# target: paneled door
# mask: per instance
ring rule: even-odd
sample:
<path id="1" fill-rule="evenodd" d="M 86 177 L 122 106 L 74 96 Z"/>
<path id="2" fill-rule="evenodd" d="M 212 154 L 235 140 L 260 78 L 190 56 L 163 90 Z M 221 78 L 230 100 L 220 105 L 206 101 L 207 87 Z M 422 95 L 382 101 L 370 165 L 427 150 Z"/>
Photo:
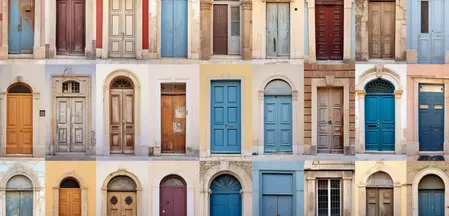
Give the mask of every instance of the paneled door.
<path id="1" fill-rule="evenodd" d="M 293 185 L 295 185 L 292 174 L 284 173 L 263 173 L 262 176 L 262 216 L 289 216 L 296 215 L 294 212 L 293 201 L 294 189 Z M 275 182 L 278 184 L 273 184 Z"/>
<path id="2" fill-rule="evenodd" d="M 438 189 L 426 189 L 422 190 L 419 190 L 418 203 L 419 201 L 418 208 L 419 212 L 418 216 L 443 216 L 445 215 L 445 211 L 444 200 L 445 199 L 444 190 Z"/>
<path id="3" fill-rule="evenodd" d="M 86 152 L 87 135 L 86 124 L 87 120 L 86 111 L 86 99 L 82 97 L 77 98 L 56 98 L 56 138 L 57 152 Z"/>
<path id="4" fill-rule="evenodd" d="M 416 14 L 420 16 L 419 20 L 421 25 L 419 30 L 420 32 L 418 39 L 418 63 L 425 64 L 444 64 L 445 52 L 445 29 L 444 25 L 445 13 L 445 4 L 443 0 L 431 0 L 429 1 L 425 0 L 420 2 L 420 6 Z"/>
<path id="5" fill-rule="evenodd" d="M 81 192 L 79 188 L 60 188 L 59 191 L 59 215 L 62 216 L 80 216 L 82 215 L 81 208 Z"/>
<path id="6" fill-rule="evenodd" d="M 212 93 L 211 102 L 211 153 L 241 153 L 241 120 L 240 81 L 230 80 L 224 81 L 211 81 L 211 95 Z"/>
<path id="7" fill-rule="evenodd" d="M 344 17 L 343 8 L 343 1 L 337 1 L 329 5 L 329 1 L 322 0 L 318 0 L 316 4 L 315 14 L 316 32 L 316 51 L 318 60 L 343 60 L 343 45 L 344 27 L 343 21 Z"/>
<path id="8" fill-rule="evenodd" d="M 318 100 L 318 132 L 318 140 L 317 147 L 318 153 L 343 153 L 343 88 L 318 88 L 317 96 Z"/>
<path id="9" fill-rule="evenodd" d="M 186 105 L 185 84 L 178 83 L 180 84 L 162 84 L 161 109 L 162 117 L 161 115 L 162 129 L 162 139 L 161 148 L 162 153 L 185 153 L 186 145 Z"/>
<path id="10" fill-rule="evenodd" d="M 9 15 L 8 48 L 10 54 L 33 54 L 34 38 L 34 0 L 9 0 Z M 6 2 L 3 3 L 6 4 Z"/>
<path id="11" fill-rule="evenodd" d="M 264 95 L 264 102 L 265 103 L 264 110 L 264 152 L 292 152 L 292 101 L 291 96 L 287 95 L 274 96 L 270 95 Z"/>
<path id="12" fill-rule="evenodd" d="M 436 85 L 420 84 L 419 87 L 419 151 L 443 151 L 444 133 L 444 85 Z"/>
<path id="13" fill-rule="evenodd" d="M 213 54 L 222 55 L 227 55 L 228 53 L 228 5 L 226 4 L 214 4 L 213 7 Z"/>
<path id="14" fill-rule="evenodd" d="M 393 189 L 389 188 L 367 188 L 366 192 L 367 196 L 366 203 L 367 201 L 366 207 L 367 207 L 366 211 L 367 211 L 366 215 L 369 216 L 393 216 L 394 211 L 393 210 Z"/>
<path id="15" fill-rule="evenodd" d="M 134 115 L 134 89 L 111 89 L 110 96 L 110 110 L 111 108 L 110 115 L 110 154 L 134 154 L 134 146 L 135 142 L 134 137 L 135 126 Z"/>
<path id="16" fill-rule="evenodd" d="M 110 216 L 136 216 L 137 211 L 136 202 L 137 202 L 136 197 L 136 192 L 108 192 L 108 199 L 106 200 L 108 208 L 107 211 L 107 215 Z"/>
<path id="17" fill-rule="evenodd" d="M 367 95 L 365 98 L 365 148 L 366 151 L 395 151 L 394 143 L 395 145 L 395 102 L 394 95 Z"/>
<path id="18" fill-rule="evenodd" d="M 211 185 L 210 206 L 210 216 L 242 216 L 242 198 L 240 194 L 241 186 L 240 182 L 234 177 L 230 175 L 225 174 L 215 178 Z"/>
<path id="19" fill-rule="evenodd" d="M 396 56 L 394 55 L 395 45 L 395 5 L 396 7 L 394 0 L 389 2 L 369 2 L 369 29 L 369 52 L 370 58 L 388 59 L 392 59 Z"/>
<path id="20" fill-rule="evenodd" d="M 135 57 L 136 38 L 135 33 L 136 25 L 135 20 L 136 8 L 135 0 L 110 0 L 109 31 L 109 57 Z"/>
<path id="21" fill-rule="evenodd" d="M 162 0 L 162 12 L 161 21 L 162 25 L 161 34 L 161 57 L 181 57 L 183 58 L 187 57 L 187 43 L 188 7 L 188 0 Z"/>
<path id="22" fill-rule="evenodd" d="M 6 144 L 6 154 L 33 154 L 33 111 L 32 95 L 23 93 L 17 93 L 15 94 L 8 94 L 7 99 L 7 111 Z"/>
<path id="23" fill-rule="evenodd" d="M 56 17 L 56 50 L 58 55 L 84 55 L 85 43 L 85 4 L 84 0 L 56 0 Z"/>
<path id="24" fill-rule="evenodd" d="M 160 216 L 187 216 L 187 202 L 186 185 L 179 178 L 170 176 L 170 177 L 164 179 L 160 186 Z"/>
<path id="25" fill-rule="evenodd" d="M 7 191 L 6 194 L 6 204 L 7 208 L 5 209 L 6 213 L 6 216 L 29 216 L 33 215 L 33 191 Z"/>
<path id="26" fill-rule="evenodd" d="M 272 57 L 276 57 L 289 56 L 290 52 L 290 3 L 266 3 L 266 19 L 267 19 L 266 23 L 267 27 L 266 32 L 267 41 L 266 42 L 266 54 L 268 58 Z"/>

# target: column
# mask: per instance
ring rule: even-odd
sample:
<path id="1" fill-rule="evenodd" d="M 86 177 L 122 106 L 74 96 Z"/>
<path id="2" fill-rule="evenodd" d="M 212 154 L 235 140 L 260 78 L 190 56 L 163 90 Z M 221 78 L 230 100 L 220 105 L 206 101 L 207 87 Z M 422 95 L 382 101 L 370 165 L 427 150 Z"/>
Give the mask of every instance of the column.
<path id="1" fill-rule="evenodd" d="M 209 60 L 212 52 L 211 47 L 211 9 L 212 3 L 208 0 L 201 0 L 200 3 L 200 42 L 201 46 L 200 51 L 200 59 L 205 60 Z"/>
<path id="2" fill-rule="evenodd" d="M 243 57 L 242 55 L 243 60 L 251 60 L 252 58 L 252 39 L 251 41 L 252 35 L 252 1 L 250 0 L 243 0 L 242 4 L 241 4 L 243 16 L 243 30 L 241 38 L 243 36 L 242 41 L 242 45 L 243 53 L 242 51 Z"/>

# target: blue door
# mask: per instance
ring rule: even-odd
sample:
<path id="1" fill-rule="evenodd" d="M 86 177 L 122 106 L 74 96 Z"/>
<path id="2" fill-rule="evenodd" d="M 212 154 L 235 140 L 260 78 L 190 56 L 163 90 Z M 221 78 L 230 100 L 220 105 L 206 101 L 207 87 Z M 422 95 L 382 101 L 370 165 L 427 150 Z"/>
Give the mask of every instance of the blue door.
<path id="1" fill-rule="evenodd" d="M 265 144 L 264 151 L 267 152 L 292 152 L 292 100 L 291 96 L 265 96 L 264 99 L 265 104 L 264 109 L 264 140 Z"/>
<path id="2" fill-rule="evenodd" d="M 266 173 L 262 175 L 262 192 L 261 190 L 262 202 L 261 211 L 263 216 L 272 216 L 281 215 L 291 216 L 296 215 L 294 209 L 293 200 L 294 198 L 293 193 L 295 186 L 293 178 L 293 174 L 289 173 Z"/>
<path id="3" fill-rule="evenodd" d="M 225 174 L 217 177 L 213 181 L 211 185 L 211 189 L 210 214 L 212 216 L 242 216 L 242 202 L 240 192 L 242 188 L 238 180 L 234 177 L 230 175 Z"/>
<path id="4" fill-rule="evenodd" d="M 424 190 L 419 190 L 419 204 L 418 208 L 419 210 L 419 216 L 444 216 L 444 190 L 438 189 L 426 189 Z"/>
<path id="5" fill-rule="evenodd" d="M 419 151 L 443 151 L 444 133 L 444 89 L 443 85 L 430 85 L 420 84 L 419 87 L 420 92 L 419 93 Z"/>
<path id="6" fill-rule="evenodd" d="M 365 147 L 366 151 L 394 151 L 395 137 L 395 103 L 393 95 L 366 95 L 365 100 Z"/>
<path id="7" fill-rule="evenodd" d="M 9 54 L 33 54 L 34 36 L 34 9 L 32 0 L 10 0 L 10 10 L 8 40 Z"/>
<path id="8" fill-rule="evenodd" d="M 6 216 L 32 216 L 33 214 L 32 192 L 24 191 L 8 191 L 6 194 Z"/>
<path id="9" fill-rule="evenodd" d="M 231 80 L 229 81 L 211 81 L 211 87 L 212 91 L 211 106 L 211 153 L 241 153 L 241 125 L 240 118 L 241 120 L 240 81 L 235 81 Z"/>
<path id="10" fill-rule="evenodd" d="M 428 1 L 420 1 L 421 5 L 420 5 L 418 14 L 422 15 L 421 16 L 421 25 L 420 32 L 418 40 L 418 63 L 431 64 L 444 64 L 445 52 L 445 40 L 444 19 L 445 15 L 444 8 L 444 0 L 430 0 Z"/>
<path id="11" fill-rule="evenodd" d="M 161 42 L 161 57 L 181 57 L 183 58 L 187 57 L 187 23 L 188 18 L 187 14 L 188 2 L 187 0 L 162 0 L 162 15 Z"/>

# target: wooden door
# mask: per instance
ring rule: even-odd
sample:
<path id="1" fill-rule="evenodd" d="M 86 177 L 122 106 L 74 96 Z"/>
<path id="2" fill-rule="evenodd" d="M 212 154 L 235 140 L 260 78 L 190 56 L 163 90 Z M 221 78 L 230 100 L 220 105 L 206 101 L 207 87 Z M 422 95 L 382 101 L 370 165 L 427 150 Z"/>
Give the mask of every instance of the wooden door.
<path id="1" fill-rule="evenodd" d="M 367 216 L 393 216 L 393 189 L 387 188 L 368 188 L 366 192 L 367 196 L 366 200 L 367 202 L 366 208 Z"/>
<path id="2" fill-rule="evenodd" d="M 135 57 L 135 46 L 136 48 L 135 29 L 136 25 L 135 20 L 135 14 L 136 10 L 135 5 L 135 0 L 110 0 L 109 31 L 109 57 Z"/>
<path id="3" fill-rule="evenodd" d="M 8 49 L 10 54 L 33 54 L 34 40 L 34 0 L 9 0 L 9 17 L 8 40 Z"/>
<path id="4" fill-rule="evenodd" d="M 86 116 L 86 102 L 85 98 L 56 98 L 56 143 L 58 152 L 85 152 L 86 150 L 85 144 L 87 143 Z"/>
<path id="5" fill-rule="evenodd" d="M 370 58 L 390 59 L 394 59 L 395 41 L 395 1 L 391 2 L 369 2 L 369 45 L 370 43 L 369 50 Z"/>
<path id="6" fill-rule="evenodd" d="M 134 132 L 135 128 L 134 123 L 134 89 L 111 89 L 110 98 L 110 126 L 111 124 L 110 133 L 110 153 L 127 154 L 134 154 Z"/>
<path id="7" fill-rule="evenodd" d="M 7 145 L 6 150 L 7 154 L 33 154 L 33 115 L 32 111 L 33 107 L 31 94 L 18 94 L 8 94 L 7 99 L 7 129 L 6 127 L 7 135 L 6 139 Z"/>
<path id="8" fill-rule="evenodd" d="M 228 53 L 228 5 L 226 4 L 214 4 L 213 7 L 213 54 L 222 55 L 227 55 Z"/>
<path id="9" fill-rule="evenodd" d="M 343 4 L 340 0 L 330 5 L 328 2 L 324 2 L 324 0 L 318 0 L 316 7 L 316 15 L 315 19 L 316 25 L 316 51 L 318 60 L 343 60 L 343 34 L 344 30 L 343 25 L 344 16 L 343 11 Z"/>
<path id="10" fill-rule="evenodd" d="M 107 202 L 108 210 L 107 208 L 108 214 L 106 215 L 111 216 L 136 216 L 136 204 L 137 202 L 136 197 L 136 193 L 134 192 L 108 192 L 108 197 Z"/>
<path id="11" fill-rule="evenodd" d="M 81 192 L 79 188 L 60 188 L 59 191 L 59 215 L 62 216 L 81 216 Z"/>
<path id="12" fill-rule="evenodd" d="M 318 88 L 318 92 L 317 96 L 318 100 L 318 142 L 317 147 L 319 153 L 343 153 L 343 88 Z"/>
<path id="13" fill-rule="evenodd" d="M 84 55 L 85 41 L 85 5 L 84 0 L 56 0 L 56 49 L 58 55 Z"/>
<path id="14" fill-rule="evenodd" d="M 290 3 L 266 3 L 267 9 L 267 43 L 266 47 L 267 57 L 276 57 L 289 56 L 290 50 Z"/>
<path id="15" fill-rule="evenodd" d="M 161 108 L 162 118 L 161 116 L 162 124 L 162 153 L 185 153 L 186 123 L 186 101 L 185 90 L 184 94 L 181 92 L 177 92 L 173 87 L 172 91 L 163 92 L 163 94 L 161 97 Z"/>

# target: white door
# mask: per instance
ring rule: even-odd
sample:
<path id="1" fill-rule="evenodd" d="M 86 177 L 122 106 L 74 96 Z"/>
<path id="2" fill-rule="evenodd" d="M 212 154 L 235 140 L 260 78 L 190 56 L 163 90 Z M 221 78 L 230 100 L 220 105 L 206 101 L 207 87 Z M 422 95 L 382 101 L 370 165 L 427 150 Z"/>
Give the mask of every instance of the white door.
<path id="1" fill-rule="evenodd" d="M 135 57 L 135 49 L 136 45 L 135 34 L 135 14 L 136 10 L 135 5 L 135 0 L 110 0 L 109 35 L 109 57 Z"/>
<path id="2" fill-rule="evenodd" d="M 56 138 L 57 152 L 86 152 L 86 146 L 87 142 L 86 138 L 87 136 L 86 125 L 86 102 L 85 98 L 57 98 L 56 101 Z"/>

